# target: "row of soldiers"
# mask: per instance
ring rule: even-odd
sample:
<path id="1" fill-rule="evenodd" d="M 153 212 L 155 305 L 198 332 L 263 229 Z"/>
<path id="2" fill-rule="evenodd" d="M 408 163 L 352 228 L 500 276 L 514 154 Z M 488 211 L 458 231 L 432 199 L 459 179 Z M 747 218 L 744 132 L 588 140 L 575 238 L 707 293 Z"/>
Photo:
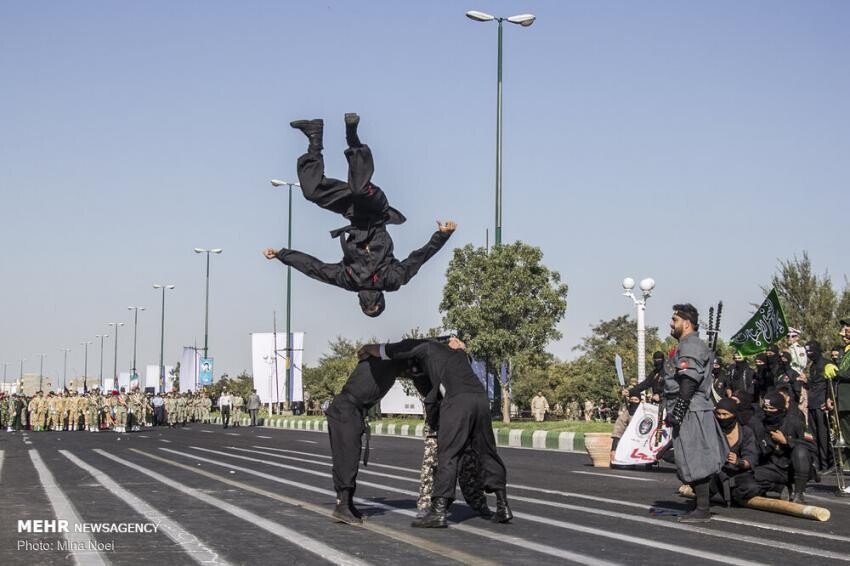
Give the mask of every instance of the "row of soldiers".
<path id="1" fill-rule="evenodd" d="M 10 395 L 0 394 L 0 431 L 4 426 L 8 432 L 24 429 L 35 431 L 89 431 L 112 430 L 116 432 L 137 431 L 146 426 L 163 425 L 175 426 L 189 422 L 210 422 L 211 399 L 204 392 L 184 393 L 171 392 L 163 396 L 143 393 L 136 388 L 128 394 L 123 387 L 121 391 L 101 392 L 97 389 L 81 394 L 72 391 L 44 393 L 40 391 L 31 397 L 15 394 Z"/>

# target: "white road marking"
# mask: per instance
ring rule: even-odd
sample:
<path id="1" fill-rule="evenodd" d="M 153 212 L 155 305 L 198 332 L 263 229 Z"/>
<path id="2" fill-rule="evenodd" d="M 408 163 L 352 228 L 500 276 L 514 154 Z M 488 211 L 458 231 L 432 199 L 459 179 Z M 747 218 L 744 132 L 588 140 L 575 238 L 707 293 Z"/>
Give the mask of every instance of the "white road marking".
<path id="1" fill-rule="evenodd" d="M 462 524 L 453 524 L 452 528 L 511 545 L 583 564 L 594 566 L 612 566 L 616 563 L 603 560 L 589 555 L 585 555 L 534 542 L 530 540 L 481 529 Z M 335 497 L 336 493 L 332 491 L 274 476 L 253 470 L 166 448 L 160 448 L 160 450 L 226 468 L 244 472 L 259 477 L 298 488 L 304 490 Z M 369 500 L 354 497 L 356 503 L 411 517 L 416 517 L 416 512 L 398 508 Z M 359 482 L 359 485 L 366 485 L 416 497 L 419 493 L 366 482 Z M 307 471 L 307 473 L 325 478 L 330 478 L 331 474 Z M 284 468 L 298 469 L 291 466 L 269 462 Z M 607 535 L 611 538 L 620 538 L 615 535 Z M 649 542 L 644 544 L 652 546 Z"/>
<path id="2" fill-rule="evenodd" d="M 215 431 L 206 430 L 202 430 L 199 432 L 208 433 L 212 433 Z"/>
<path id="3" fill-rule="evenodd" d="M 149 438 L 149 436 L 145 435 L 137 435 L 141 438 Z"/>
<path id="4" fill-rule="evenodd" d="M 163 475 L 108 453 L 100 449 L 95 449 L 96 453 L 144 474 L 153 479 L 187 495 L 224 511 L 256 526 L 261 528 L 326 560 L 333 563 L 348 566 L 367 566 L 369 563 L 348 554 L 338 551 L 324 543 L 255 514 L 190 487 L 186 486 Z"/>
<path id="5" fill-rule="evenodd" d="M 53 476 L 36 450 L 32 449 L 29 453 L 47 497 L 54 511 L 56 519 L 67 520 L 69 525 L 69 532 L 63 533 L 63 537 L 73 548 L 67 552 L 73 555 L 75 563 L 80 566 L 106 566 L 105 562 L 97 550 L 76 550 L 76 548 L 96 548 L 95 539 L 84 533 L 77 533 L 71 525 L 75 525 L 83 523 L 75 508 L 55 481 Z"/>
<path id="6" fill-rule="evenodd" d="M 114 495 L 118 497 L 140 515 L 144 516 L 149 521 L 158 525 L 164 534 L 176 543 L 196 562 L 200 564 L 209 564 L 230 565 L 227 561 L 201 542 L 198 538 L 172 519 L 122 487 L 103 472 L 84 462 L 66 450 L 59 450 L 59 452 L 73 463 L 93 476 L 96 481 Z"/>
<path id="7" fill-rule="evenodd" d="M 164 439 L 160 439 L 161 442 L 167 443 L 171 443 L 172 441 Z"/>
<path id="8" fill-rule="evenodd" d="M 2 484 L 2 472 L 4 455 L 4 451 L 0 450 L 0 484 Z"/>
<path id="9" fill-rule="evenodd" d="M 575 471 L 575 470 L 571 473 L 599 476 L 630 480 L 637 481 L 650 482 L 654 482 L 658 480 L 649 478 L 641 478 L 632 476 L 613 474 L 596 472 L 582 471 Z"/>
<path id="10" fill-rule="evenodd" d="M 272 437 L 270 436 L 257 435 L 257 438 L 270 439 L 272 439 Z"/>
<path id="11" fill-rule="evenodd" d="M 318 444 L 318 442 L 316 441 L 307 440 L 299 439 L 298 442 L 314 444 Z"/>
<path id="12" fill-rule="evenodd" d="M 242 436 L 238 433 L 225 433 L 226 435 L 237 436 Z"/>

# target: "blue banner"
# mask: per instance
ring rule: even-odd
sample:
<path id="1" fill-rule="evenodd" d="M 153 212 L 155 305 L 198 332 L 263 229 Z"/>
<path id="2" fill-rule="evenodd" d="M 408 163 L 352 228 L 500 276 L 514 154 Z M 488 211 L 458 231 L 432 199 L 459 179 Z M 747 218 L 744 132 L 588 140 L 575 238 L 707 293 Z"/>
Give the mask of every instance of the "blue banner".
<path id="1" fill-rule="evenodd" d="M 201 386 L 208 386 L 212 384 L 213 380 L 213 358 L 199 358 L 199 382 Z"/>

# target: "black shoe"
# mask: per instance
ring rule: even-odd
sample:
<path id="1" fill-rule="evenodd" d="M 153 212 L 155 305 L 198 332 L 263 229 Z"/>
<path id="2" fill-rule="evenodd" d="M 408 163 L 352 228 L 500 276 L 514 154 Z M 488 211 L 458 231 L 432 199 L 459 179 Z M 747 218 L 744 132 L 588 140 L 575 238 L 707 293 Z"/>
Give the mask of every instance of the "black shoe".
<path id="1" fill-rule="evenodd" d="M 493 515 L 492 511 L 486 503 L 486 501 L 476 506 L 470 506 L 479 516 L 485 519 L 492 519 Z"/>
<path id="2" fill-rule="evenodd" d="M 490 520 L 497 523 L 507 523 L 512 520 L 513 515 L 506 499 L 506 490 L 496 490 L 495 494 L 496 496 L 496 512 L 492 516 Z"/>
<path id="3" fill-rule="evenodd" d="M 346 113 L 344 118 L 346 127 L 352 126 L 356 127 L 359 123 L 360 118 L 357 113 Z"/>
<path id="4" fill-rule="evenodd" d="M 308 152 L 320 152 L 323 148 L 323 119 L 315 119 L 313 120 L 297 120 L 289 123 L 292 128 L 300 130 L 307 136 L 309 141 Z"/>
<path id="5" fill-rule="evenodd" d="M 431 508 L 427 515 L 412 522 L 410 526 L 417 528 L 446 528 L 447 524 L 446 515 L 447 515 L 448 501 L 446 498 L 438 497 L 432 497 Z"/>
<path id="6" fill-rule="evenodd" d="M 349 508 L 348 504 L 344 502 L 338 502 L 332 514 L 333 518 L 340 522 L 353 525 L 358 525 L 362 524 L 362 518 L 355 516 Z"/>
<path id="7" fill-rule="evenodd" d="M 710 511 L 701 509 L 694 509 L 694 510 L 684 515 L 678 517 L 678 522 L 687 523 L 700 523 L 709 522 L 711 519 L 711 515 Z"/>
<path id="8" fill-rule="evenodd" d="M 362 145 L 357 133 L 357 129 L 360 119 L 359 115 L 355 113 L 346 113 L 345 116 L 346 139 L 348 146 L 354 148 Z"/>
<path id="9" fill-rule="evenodd" d="M 804 493 L 800 492 L 795 495 L 793 499 L 793 503 L 796 503 L 802 505 L 807 505 Z"/>

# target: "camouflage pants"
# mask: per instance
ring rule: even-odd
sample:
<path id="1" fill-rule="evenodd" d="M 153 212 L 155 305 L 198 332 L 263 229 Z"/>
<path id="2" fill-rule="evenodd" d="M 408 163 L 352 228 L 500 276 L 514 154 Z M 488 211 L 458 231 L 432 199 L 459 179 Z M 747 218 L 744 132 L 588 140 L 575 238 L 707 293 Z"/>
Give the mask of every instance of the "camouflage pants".
<path id="1" fill-rule="evenodd" d="M 461 457 L 458 468 L 458 482 L 465 501 L 473 509 L 480 509 L 487 505 L 483 483 L 480 472 L 481 468 L 478 454 L 469 446 Z M 426 425 L 425 430 L 424 456 L 420 476 L 420 487 L 417 502 L 417 509 L 423 511 L 430 508 L 431 498 L 434 481 L 434 475 L 437 465 L 437 436 Z"/>

